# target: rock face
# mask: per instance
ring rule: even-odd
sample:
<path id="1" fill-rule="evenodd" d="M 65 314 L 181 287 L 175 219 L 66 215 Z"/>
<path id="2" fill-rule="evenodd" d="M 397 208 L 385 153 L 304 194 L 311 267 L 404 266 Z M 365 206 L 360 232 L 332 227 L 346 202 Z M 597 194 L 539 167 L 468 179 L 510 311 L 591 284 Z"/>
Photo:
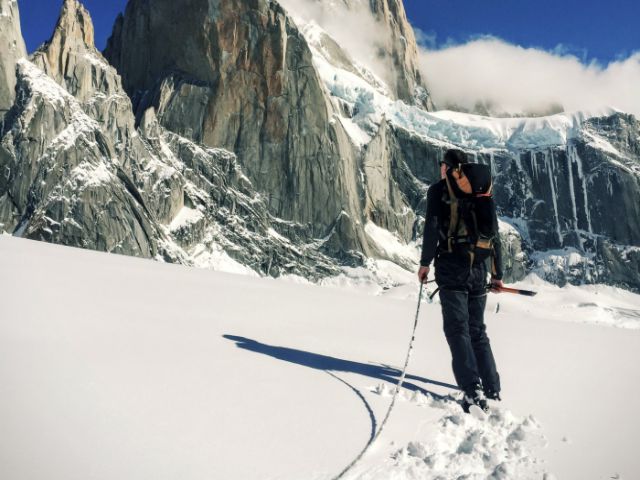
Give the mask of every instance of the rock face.
<path id="1" fill-rule="evenodd" d="M 17 60 L 26 57 L 27 53 L 20 29 L 19 14 L 17 0 L 0 0 L 0 126 L 2 123 L 3 117 L 13 104 L 15 96 L 15 90 L 16 78 L 15 73 Z"/>
<path id="2" fill-rule="evenodd" d="M 85 102 L 94 96 L 96 92 L 101 91 L 106 95 L 110 95 L 118 91 L 120 82 L 113 76 L 108 76 L 109 70 L 106 66 L 104 60 L 96 51 L 94 43 L 94 30 L 92 21 L 88 12 L 77 0 L 64 0 L 60 16 L 51 39 L 37 50 L 32 59 L 41 69 L 81 102 Z"/>
<path id="3" fill-rule="evenodd" d="M 153 258 L 157 253 L 155 227 L 149 214 L 125 173 L 112 160 L 112 150 L 98 123 L 85 114 L 76 100 L 36 67 L 24 59 L 18 65 L 18 101 L 9 114 L 11 127 L 3 139 L 0 149 L 0 166 L 4 173 L 0 186 L 0 210 L 5 229 L 25 237 L 105 251 Z"/>
<path id="4" fill-rule="evenodd" d="M 290 273 L 316 278 L 336 272 L 335 262 L 319 252 L 324 244 L 309 240 L 305 229 L 273 217 L 268 211 L 265 198 L 257 193 L 232 152 L 206 147 L 164 129 L 157 120 L 154 108 L 147 108 L 140 114 L 140 130 L 136 129 L 131 102 L 122 87 L 119 75 L 94 48 L 91 18 L 77 0 L 66 0 L 53 37 L 32 56 L 32 63 L 24 61 L 18 65 L 18 100 L 11 111 L 0 151 L 0 168 L 5 173 L 0 182 L 0 228 L 21 236 L 106 251 L 196 265 L 275 275 Z"/>
<path id="5" fill-rule="evenodd" d="M 640 213 L 636 207 L 640 190 L 638 175 L 640 165 L 620 159 L 616 162 L 609 161 L 608 155 L 585 140 L 577 139 L 563 148 L 555 148 L 539 151 L 523 151 L 511 157 L 493 157 L 497 164 L 495 168 L 501 172 L 496 183 L 496 195 L 505 215 L 529 219 L 528 234 L 533 248 L 537 250 L 552 248 L 572 247 L 581 249 L 594 240 L 593 235 L 602 235 L 620 244 L 631 245 L 640 245 Z M 619 120 L 615 117 L 601 118 L 601 122 L 613 123 Z M 619 209 L 624 215 L 612 214 L 612 209 Z M 584 129 L 586 134 L 591 125 L 587 124 Z M 635 131 L 640 131 L 634 119 Z"/>
<path id="6" fill-rule="evenodd" d="M 128 3 L 125 16 L 119 19 L 105 54 L 122 75 L 125 87 L 131 96 L 138 99 L 138 111 L 152 107 L 156 109 L 159 121 L 166 128 L 195 141 L 233 151 L 257 190 L 265 193 L 271 214 L 304 226 L 312 236 L 325 236 L 338 226 L 337 219 L 344 213 L 356 223 L 361 211 L 359 199 L 355 153 L 340 123 L 331 121 L 333 112 L 313 65 L 310 51 L 301 33 L 277 3 L 264 1 L 248 2 L 237 0 L 214 1 L 192 0 L 178 4 L 168 0 L 150 2 L 135 0 Z M 367 250 L 366 241 L 352 225 L 348 230 L 357 234 L 353 239 L 342 230 L 346 250 Z"/>
<path id="7" fill-rule="evenodd" d="M 565 144 L 547 148 L 522 149 L 489 155 L 478 154 L 478 161 L 493 165 L 496 175 L 496 198 L 502 215 L 510 219 L 520 232 L 531 256 L 531 267 L 542 276 L 556 283 L 578 282 L 606 282 L 638 290 L 640 286 L 637 265 L 640 243 L 640 213 L 637 208 L 640 191 L 640 163 L 638 153 L 640 142 L 640 123 L 631 115 L 616 113 L 609 116 L 585 120 L 576 135 Z"/>
<path id="8" fill-rule="evenodd" d="M 402 0 L 343 0 L 349 8 L 368 7 L 381 27 L 378 42 L 379 56 L 388 59 L 391 67 L 391 71 L 395 72 L 394 90 L 396 98 L 411 104 L 419 105 L 428 110 L 433 110 L 434 107 L 418 66 L 418 53 L 416 40 L 414 32 L 407 18 Z"/>
<path id="9" fill-rule="evenodd" d="M 580 124 L 572 139 L 554 146 L 533 148 L 521 146 L 484 152 L 469 148 L 469 144 L 461 141 L 456 146 L 468 149 L 469 155 L 477 161 L 491 166 L 494 173 L 494 191 L 499 213 L 508 224 L 501 225 L 503 244 L 508 245 L 509 254 L 506 259 L 507 278 L 517 280 L 532 270 L 556 284 L 605 282 L 640 291 L 638 263 L 640 252 L 640 212 L 637 207 L 640 196 L 640 158 L 637 153 L 640 139 L 640 123 L 631 115 L 616 113 L 609 116 L 589 119 Z M 419 182 L 429 184 L 439 179 L 436 167 L 444 146 L 436 140 L 416 136 L 396 126 L 393 137 L 410 171 Z M 406 198 L 423 198 L 421 193 L 414 197 L 415 181 L 398 183 Z"/>
<path id="10" fill-rule="evenodd" d="M 51 39 L 37 50 L 32 56 L 31 61 L 53 79 L 79 102 L 84 112 L 100 124 L 110 142 L 112 150 L 121 164 L 131 173 L 130 165 L 144 148 L 137 136 L 131 102 L 124 90 L 119 75 L 95 48 L 93 24 L 89 14 L 78 0 L 65 0 L 58 21 Z"/>
<path id="11" fill-rule="evenodd" d="M 7 176 L 2 191 L 2 208 L 5 213 L 5 230 L 14 228 L 18 235 L 101 250 L 147 257 L 159 255 L 158 242 L 161 237 L 152 214 L 132 179 L 131 160 L 140 146 L 133 141 L 135 134 L 130 102 L 122 90 L 118 76 L 95 49 L 93 42 L 93 27 L 88 12 L 75 0 L 65 0 L 53 37 L 34 54 L 32 62 L 23 61 L 18 64 L 18 99 L 9 116 L 8 131 L 2 142 L 2 159 Z"/>

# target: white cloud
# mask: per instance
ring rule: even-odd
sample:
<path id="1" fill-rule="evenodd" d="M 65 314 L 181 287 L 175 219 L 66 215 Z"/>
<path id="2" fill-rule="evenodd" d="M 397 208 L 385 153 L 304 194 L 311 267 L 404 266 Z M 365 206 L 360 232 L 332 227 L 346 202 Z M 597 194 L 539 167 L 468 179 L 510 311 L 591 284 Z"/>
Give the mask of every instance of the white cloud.
<path id="1" fill-rule="evenodd" d="M 434 33 L 414 29 L 419 43 L 421 68 L 435 102 L 440 107 L 453 104 L 472 111 L 478 103 L 491 106 L 491 111 L 518 114 L 547 111 L 552 107 L 562 106 L 567 111 L 598 109 L 602 107 L 612 107 L 640 116 L 640 51 L 602 67 L 598 63 L 584 64 L 587 52 L 572 46 L 560 45 L 551 51 L 520 47 L 494 37 L 480 37 L 461 45 L 449 40 L 443 46 Z M 379 50 L 384 30 L 371 14 L 367 0 L 278 0 L 295 18 L 305 21 L 314 20 L 348 52 L 352 58 L 392 84 L 395 78 L 388 60 L 380 57 Z"/>
<path id="2" fill-rule="evenodd" d="M 347 2 L 332 0 L 278 0 L 281 5 L 296 19 L 305 22 L 313 20 L 325 31 L 358 63 L 368 68 L 377 75 L 390 83 L 396 78 L 391 74 L 391 61 L 380 57 L 380 46 L 385 41 L 380 37 L 387 34 L 385 29 L 372 15 L 368 2 L 360 0 L 354 0 Z"/>
<path id="3" fill-rule="evenodd" d="M 455 104 L 471 110 L 479 102 L 495 105 L 493 110 L 511 113 L 535 112 L 543 111 L 553 104 L 560 104 L 568 111 L 591 109 L 609 106 L 640 116 L 640 51 L 624 59 L 615 61 L 604 67 L 596 63 L 586 65 L 575 56 L 567 53 L 565 49 L 557 49 L 553 52 L 532 48 L 523 48 L 492 37 L 484 37 L 462 45 L 451 46 L 438 50 L 420 49 L 421 65 L 434 99 L 438 105 Z"/>

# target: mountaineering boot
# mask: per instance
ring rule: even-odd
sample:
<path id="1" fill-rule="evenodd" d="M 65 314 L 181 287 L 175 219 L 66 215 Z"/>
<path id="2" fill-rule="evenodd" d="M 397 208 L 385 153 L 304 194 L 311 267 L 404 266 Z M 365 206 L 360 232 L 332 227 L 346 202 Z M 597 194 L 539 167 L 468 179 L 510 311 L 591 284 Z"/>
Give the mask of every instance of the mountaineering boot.
<path id="1" fill-rule="evenodd" d="M 485 395 L 480 385 L 475 385 L 470 388 L 466 390 L 461 403 L 463 409 L 465 413 L 470 413 L 470 407 L 474 405 L 478 406 L 483 412 L 488 412 L 489 408 L 486 399 Z"/>
<path id="2" fill-rule="evenodd" d="M 500 393 L 497 391 L 489 390 L 485 390 L 485 395 L 487 399 L 495 401 L 501 401 Z"/>

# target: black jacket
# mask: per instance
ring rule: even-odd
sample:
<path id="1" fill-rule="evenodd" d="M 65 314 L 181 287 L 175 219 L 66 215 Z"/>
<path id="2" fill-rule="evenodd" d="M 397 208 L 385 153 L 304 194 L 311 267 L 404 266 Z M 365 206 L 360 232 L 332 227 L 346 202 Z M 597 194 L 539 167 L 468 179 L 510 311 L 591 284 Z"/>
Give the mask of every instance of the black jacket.
<path id="1" fill-rule="evenodd" d="M 448 197 L 448 194 L 445 180 L 441 180 L 430 187 L 427 194 L 427 206 L 421 258 L 420 262 L 421 266 L 429 266 L 434 259 L 441 251 L 446 249 L 445 245 L 447 241 L 447 231 L 445 230 L 450 214 L 450 207 L 442 200 Z M 499 237 L 494 239 L 494 254 L 495 272 L 492 277 L 499 280 L 503 277 L 501 242 Z M 496 225 L 495 229 L 497 232 L 497 215 L 494 209 L 494 221 Z"/>

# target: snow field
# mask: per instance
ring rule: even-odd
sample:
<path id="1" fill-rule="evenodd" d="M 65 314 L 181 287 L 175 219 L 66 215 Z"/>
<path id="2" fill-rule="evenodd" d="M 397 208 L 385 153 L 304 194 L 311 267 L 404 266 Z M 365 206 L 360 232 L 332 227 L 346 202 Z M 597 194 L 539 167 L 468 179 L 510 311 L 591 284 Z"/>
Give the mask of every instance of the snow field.
<path id="1" fill-rule="evenodd" d="M 0 478 L 95 479 L 136 478 L 328 480 L 341 471 L 366 445 L 387 409 L 409 341 L 417 293 L 416 283 L 402 283 L 400 272 L 380 266 L 379 275 L 393 278 L 386 290 L 364 294 L 345 280 L 342 286 L 321 288 L 290 282 L 226 274 L 68 248 L 0 236 L 3 303 L 0 326 Z M 538 297 L 490 296 L 487 323 L 503 383 L 504 400 L 484 423 L 462 413 L 447 396 L 456 394 L 438 304 L 423 304 L 414 352 L 403 392 L 382 435 L 348 479 L 472 478 L 612 478 L 636 478 L 640 473 L 635 444 L 640 421 L 629 409 L 630 399 L 638 398 L 637 371 L 640 331 L 587 324 L 590 312 L 579 308 L 556 312 L 561 302 L 578 305 L 588 288 L 556 289 L 530 279 L 528 285 L 542 291 Z M 601 305 L 637 303 L 637 296 L 595 286 Z"/>

